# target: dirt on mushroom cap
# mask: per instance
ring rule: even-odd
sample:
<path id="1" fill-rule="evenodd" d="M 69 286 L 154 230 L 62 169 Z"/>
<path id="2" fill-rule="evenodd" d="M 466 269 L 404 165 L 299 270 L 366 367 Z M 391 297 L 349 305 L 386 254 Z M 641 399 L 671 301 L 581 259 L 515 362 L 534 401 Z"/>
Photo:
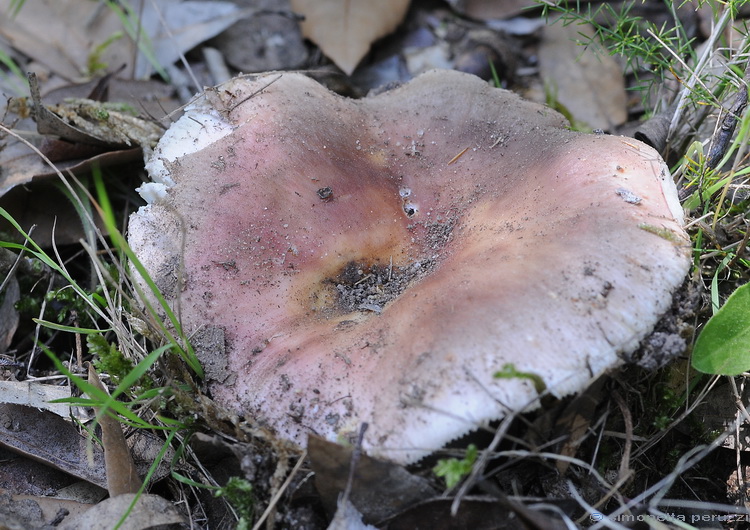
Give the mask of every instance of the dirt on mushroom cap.
<path id="1" fill-rule="evenodd" d="M 159 146 L 155 158 L 174 183 L 163 198 L 132 217 L 130 242 L 155 275 L 173 260 L 180 230 L 171 230 L 156 252 L 150 237 L 165 233 L 159 223 L 181 224 L 185 232 L 185 289 L 180 293 L 184 321 L 190 330 L 212 325 L 224 329 L 229 379 L 208 383 L 215 397 L 231 409 L 263 419 L 281 435 L 303 443 L 310 431 L 335 439 L 356 432 L 360 421 L 371 424 L 365 446 L 372 452 L 400 462 L 411 462 L 480 424 L 536 403 L 536 389 L 527 379 L 495 379 L 492 375 L 509 362 L 520 371 L 537 374 L 554 395 L 581 390 L 590 378 L 619 363 L 621 354 L 634 350 L 668 306 L 689 265 L 689 244 L 681 226 L 681 211 L 669 173 L 656 152 L 635 140 L 570 132 L 559 114 L 464 74 L 436 70 L 394 90 L 357 101 L 336 96 L 305 76 L 294 74 L 233 81 L 205 93 L 182 120 L 204 121 L 201 134 L 218 131 L 214 139 L 201 138 L 198 152 Z"/>

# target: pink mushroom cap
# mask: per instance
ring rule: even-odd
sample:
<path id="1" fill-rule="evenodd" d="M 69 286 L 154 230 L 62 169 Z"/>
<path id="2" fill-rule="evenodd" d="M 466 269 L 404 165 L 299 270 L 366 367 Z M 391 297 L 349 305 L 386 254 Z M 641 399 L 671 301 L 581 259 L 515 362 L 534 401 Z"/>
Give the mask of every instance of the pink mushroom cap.
<path id="1" fill-rule="evenodd" d="M 340 97 L 303 75 L 288 73 L 232 80 L 197 97 L 180 120 L 166 132 L 147 167 L 154 182 L 140 189 L 151 202 L 131 217 L 129 242 L 172 303 L 180 302 L 182 323 L 195 338 L 212 396 L 229 409 L 264 422 L 282 436 L 304 445 L 310 432 L 334 440 L 354 435 L 363 421 L 369 424 L 364 446 L 372 454 L 403 463 L 415 461 L 469 431 L 512 412 L 538 406 L 538 380 L 556 397 L 576 392 L 635 350 L 668 308 L 690 265 L 690 245 L 682 226 L 682 212 L 669 171 L 655 150 L 631 138 L 571 132 L 560 114 L 466 74 L 433 70 L 398 88 L 359 100 Z M 495 378 L 506 365 L 530 377 Z M 174 281 L 184 269 L 184 283 Z"/>

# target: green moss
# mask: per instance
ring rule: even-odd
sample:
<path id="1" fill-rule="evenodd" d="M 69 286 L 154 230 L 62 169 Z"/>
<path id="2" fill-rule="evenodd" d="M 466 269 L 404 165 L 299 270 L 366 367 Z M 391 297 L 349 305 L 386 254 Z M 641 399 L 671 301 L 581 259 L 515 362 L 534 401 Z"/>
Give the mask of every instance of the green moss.
<path id="1" fill-rule="evenodd" d="M 127 374 L 133 370 L 134 366 L 132 362 L 128 359 L 117 349 L 115 345 L 110 343 L 101 335 L 96 335 L 92 334 L 87 336 L 87 346 L 90 353 L 96 357 L 93 362 L 98 372 L 105 372 L 110 376 L 115 384 L 119 384 L 119 381 Z"/>
<path id="2" fill-rule="evenodd" d="M 95 356 L 93 363 L 98 372 L 108 374 L 115 385 L 119 385 L 123 378 L 131 372 L 135 367 L 133 362 L 129 359 L 113 344 L 107 341 L 103 335 L 95 334 L 87 335 L 87 346 L 90 353 Z M 138 385 L 140 390 L 147 390 L 153 388 L 153 382 L 149 376 L 142 376 Z"/>
<path id="3" fill-rule="evenodd" d="M 254 512 L 255 498 L 253 492 L 253 487 L 251 483 L 245 479 L 237 477 L 231 477 L 227 482 L 225 486 L 215 491 L 214 495 L 217 497 L 225 497 L 228 502 L 233 506 L 239 517 L 238 523 L 236 528 L 250 528 L 253 518 Z"/>
<path id="4" fill-rule="evenodd" d="M 680 243 L 681 239 L 672 231 L 668 229 L 651 225 L 646 223 L 642 223 L 637 226 L 643 230 L 654 234 L 662 238 L 674 243 Z"/>
<path id="5" fill-rule="evenodd" d="M 476 445 L 472 444 L 467 447 L 465 458 L 461 459 L 454 458 L 444 459 L 440 459 L 437 464 L 433 469 L 436 476 L 444 478 L 447 488 L 452 488 L 457 484 L 466 476 L 470 473 L 478 455 L 478 450 Z"/>

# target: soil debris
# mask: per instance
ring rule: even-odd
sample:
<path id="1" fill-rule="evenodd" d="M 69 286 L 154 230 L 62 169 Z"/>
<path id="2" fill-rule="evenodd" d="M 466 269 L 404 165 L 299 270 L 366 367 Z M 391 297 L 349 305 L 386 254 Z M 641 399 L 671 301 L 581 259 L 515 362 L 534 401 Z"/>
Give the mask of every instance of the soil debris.
<path id="1" fill-rule="evenodd" d="M 352 261 L 347 264 L 339 275 L 329 281 L 335 288 L 335 304 L 342 312 L 347 313 L 358 311 L 380 314 L 386 305 L 398 297 L 406 288 L 426 275 L 434 268 L 435 259 L 431 258 L 423 260 L 418 260 L 405 267 L 401 267 L 390 265 L 373 264 L 369 265 L 365 263 Z"/>

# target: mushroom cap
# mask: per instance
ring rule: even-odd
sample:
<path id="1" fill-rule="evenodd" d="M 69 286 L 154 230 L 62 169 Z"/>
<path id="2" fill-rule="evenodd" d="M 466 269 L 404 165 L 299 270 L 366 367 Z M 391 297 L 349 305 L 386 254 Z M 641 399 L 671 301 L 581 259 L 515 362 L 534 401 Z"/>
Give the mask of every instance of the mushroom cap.
<path id="1" fill-rule="evenodd" d="M 228 408 L 266 422 L 282 436 L 304 445 L 309 432 L 334 440 L 354 435 L 363 421 L 369 424 L 364 446 L 371 453 L 400 463 L 412 462 L 481 425 L 515 411 L 537 407 L 539 380 L 557 397 L 582 390 L 592 378 L 621 363 L 621 355 L 633 352 L 668 308 L 689 267 L 690 245 L 682 226 L 682 212 L 668 169 L 655 150 L 633 139 L 571 132 L 560 114 L 466 74 L 433 70 L 396 89 L 359 100 L 341 98 L 305 76 L 285 72 L 251 80 L 240 77 L 200 95 L 162 140 L 147 167 L 156 183 L 144 186 L 154 201 L 130 217 L 130 244 L 170 300 L 180 299 L 182 323 L 194 336 L 213 397 Z M 495 378 L 505 365 L 528 376 Z M 184 285 L 177 289 L 180 259 L 184 262 Z"/>

